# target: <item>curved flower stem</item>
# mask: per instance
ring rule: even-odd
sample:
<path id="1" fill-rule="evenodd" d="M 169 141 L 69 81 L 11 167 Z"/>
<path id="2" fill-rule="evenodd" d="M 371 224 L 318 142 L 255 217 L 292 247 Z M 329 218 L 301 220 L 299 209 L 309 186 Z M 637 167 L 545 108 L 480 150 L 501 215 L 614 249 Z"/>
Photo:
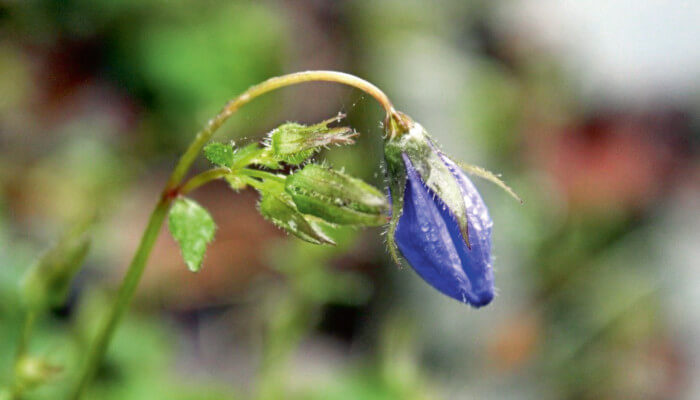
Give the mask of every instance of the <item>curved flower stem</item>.
<path id="1" fill-rule="evenodd" d="M 388 98 L 378 87 L 356 76 L 336 71 L 304 71 L 271 78 L 250 88 L 226 104 L 223 109 L 200 130 L 178 162 L 169 179 L 155 208 L 152 213 L 139 245 L 120 287 L 114 304 L 105 324 L 101 328 L 87 356 L 87 360 L 71 395 L 70 399 L 79 400 L 96 372 L 112 337 L 134 294 L 171 203 L 185 189 L 190 191 L 212 179 L 206 172 L 194 177 L 183 186 L 180 184 L 203 147 L 222 124 L 242 106 L 261 95 L 280 88 L 306 82 L 317 81 L 335 82 L 355 87 L 369 94 L 377 100 L 387 113 L 387 121 L 397 121 L 400 125 L 402 120 Z"/>
<path id="2" fill-rule="evenodd" d="M 355 87 L 369 94 L 376 99 L 385 110 L 387 117 L 398 115 L 388 97 L 379 88 L 367 81 L 352 75 L 335 71 L 304 71 L 271 78 L 261 83 L 251 87 L 243 93 L 227 103 L 218 115 L 208 121 L 207 125 L 197 134 L 194 140 L 180 159 L 168 182 L 167 188 L 171 189 L 175 188 L 184 176 L 204 145 L 208 142 L 215 131 L 234 113 L 242 106 L 261 95 L 280 88 L 306 82 L 319 81 L 335 82 Z"/>

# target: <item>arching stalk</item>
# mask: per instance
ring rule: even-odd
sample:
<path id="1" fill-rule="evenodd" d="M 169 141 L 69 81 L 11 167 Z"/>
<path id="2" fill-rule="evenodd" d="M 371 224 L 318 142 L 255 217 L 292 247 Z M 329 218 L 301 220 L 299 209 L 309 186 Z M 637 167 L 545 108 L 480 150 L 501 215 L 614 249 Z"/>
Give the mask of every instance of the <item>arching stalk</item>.
<path id="1" fill-rule="evenodd" d="M 135 292 L 172 201 L 184 191 L 191 191 L 213 177 L 204 173 L 190 180 L 183 186 L 182 181 L 204 146 L 220 126 L 241 107 L 257 97 L 277 89 L 305 82 L 320 81 L 334 82 L 351 86 L 363 91 L 375 98 L 386 111 L 386 123 L 401 124 L 402 120 L 387 97 L 379 88 L 367 81 L 349 74 L 333 71 L 304 71 L 272 78 L 250 88 L 237 97 L 228 102 L 223 109 L 200 130 L 179 160 L 170 177 L 155 208 L 150 217 L 138 247 L 119 289 L 113 306 L 90 348 L 87 358 L 70 398 L 74 400 L 79 400 L 97 371 L 115 331 L 127 309 Z M 225 171 L 217 171 L 209 174 L 224 174 Z"/>

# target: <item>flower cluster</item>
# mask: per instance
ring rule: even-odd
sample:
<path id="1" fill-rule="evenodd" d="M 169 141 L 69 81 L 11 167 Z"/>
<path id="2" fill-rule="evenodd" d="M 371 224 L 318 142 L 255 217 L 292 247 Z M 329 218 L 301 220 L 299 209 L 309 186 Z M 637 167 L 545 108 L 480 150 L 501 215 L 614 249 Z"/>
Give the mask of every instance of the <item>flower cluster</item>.
<path id="1" fill-rule="evenodd" d="M 219 168 L 203 174 L 203 179 L 224 178 L 235 191 L 248 186 L 255 188 L 261 195 L 258 209 L 265 218 L 288 233 L 313 244 L 334 244 L 329 228 L 340 225 L 377 226 L 388 224 L 388 244 L 391 255 L 398 264 L 407 263 L 428 283 L 443 294 L 474 307 L 481 307 L 490 303 L 495 295 L 491 248 L 492 223 L 486 205 L 464 170 L 492 180 L 514 195 L 510 189 L 494 175 L 478 167 L 457 163 L 444 154 L 422 126 L 404 114 L 396 112 L 387 119 L 384 150 L 389 186 L 389 199 L 378 189 L 352 176 L 310 160 L 323 147 L 353 144 L 357 133 L 349 127 L 330 126 L 342 119 L 342 115 L 308 126 L 291 122 L 282 125 L 270 132 L 262 146 L 255 143 L 238 148 L 232 143 L 211 143 L 204 148 L 205 156 Z M 186 262 L 193 271 L 200 269 L 206 245 L 214 238 L 215 225 L 209 214 L 192 199 L 179 198 L 170 210 L 170 230 L 181 247 Z M 185 184 L 182 193 L 199 184 L 196 176 L 193 183 Z"/>
<path id="2" fill-rule="evenodd" d="M 353 144 L 357 133 L 349 127 L 330 126 L 345 117 L 340 114 L 335 117 L 310 126 L 292 122 L 286 123 L 271 131 L 262 145 L 254 143 L 239 147 L 232 143 L 213 142 L 204 147 L 205 156 L 217 167 L 194 177 L 179 188 L 180 197 L 174 202 L 169 213 L 169 229 L 180 246 L 183 257 L 190 270 L 197 271 L 201 268 L 207 245 L 213 240 L 216 227 L 212 218 L 206 210 L 193 200 L 181 196 L 212 179 L 225 179 L 235 191 L 251 186 L 261 194 L 258 209 L 263 217 L 288 233 L 313 244 L 335 244 L 331 232 L 335 226 L 380 226 L 388 221 L 389 205 L 383 192 L 359 179 L 325 165 L 313 163 L 309 159 L 321 149 L 333 145 L 344 145 Z"/>

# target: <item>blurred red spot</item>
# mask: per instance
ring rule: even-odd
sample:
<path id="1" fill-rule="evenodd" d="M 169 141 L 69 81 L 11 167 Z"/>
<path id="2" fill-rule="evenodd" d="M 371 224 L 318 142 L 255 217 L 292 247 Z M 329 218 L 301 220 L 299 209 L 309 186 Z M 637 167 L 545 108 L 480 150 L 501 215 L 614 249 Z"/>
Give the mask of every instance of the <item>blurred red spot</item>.
<path id="1" fill-rule="evenodd" d="M 531 151 L 535 162 L 552 176 L 572 208 L 597 210 L 626 208 L 639 209 L 651 203 L 660 195 L 674 164 L 677 147 L 673 142 L 675 123 L 671 120 L 657 120 L 648 116 L 622 116 L 596 118 L 579 125 L 569 126 L 548 135 L 535 136 Z"/>

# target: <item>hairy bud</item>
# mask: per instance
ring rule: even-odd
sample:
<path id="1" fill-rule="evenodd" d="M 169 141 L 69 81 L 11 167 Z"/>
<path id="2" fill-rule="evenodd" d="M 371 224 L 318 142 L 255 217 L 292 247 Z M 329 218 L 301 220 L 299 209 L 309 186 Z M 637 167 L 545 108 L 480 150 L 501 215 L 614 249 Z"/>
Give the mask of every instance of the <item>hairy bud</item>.
<path id="1" fill-rule="evenodd" d="M 286 179 L 285 189 L 292 197 L 297 207 L 300 212 L 318 217 L 332 224 L 364 226 L 378 226 L 386 223 L 389 206 L 385 196 L 381 191 L 361 180 L 330 168 L 314 164 L 309 164 Z"/>

